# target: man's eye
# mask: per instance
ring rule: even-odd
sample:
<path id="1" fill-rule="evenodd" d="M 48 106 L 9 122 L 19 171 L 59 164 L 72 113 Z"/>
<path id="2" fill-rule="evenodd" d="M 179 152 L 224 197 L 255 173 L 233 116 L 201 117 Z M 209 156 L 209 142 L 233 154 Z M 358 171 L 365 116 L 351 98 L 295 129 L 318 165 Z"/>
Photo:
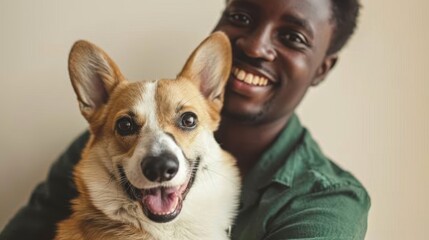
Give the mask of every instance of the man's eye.
<path id="1" fill-rule="evenodd" d="M 302 45 L 308 45 L 308 43 L 306 39 L 303 35 L 299 33 L 290 32 L 288 33 L 287 33 L 280 35 L 280 38 L 283 43 L 287 45 L 289 44 Z"/>
<path id="2" fill-rule="evenodd" d="M 241 12 L 232 12 L 228 14 L 228 17 L 229 21 L 238 26 L 247 26 L 251 24 L 251 19 L 249 15 L 245 13 Z"/>

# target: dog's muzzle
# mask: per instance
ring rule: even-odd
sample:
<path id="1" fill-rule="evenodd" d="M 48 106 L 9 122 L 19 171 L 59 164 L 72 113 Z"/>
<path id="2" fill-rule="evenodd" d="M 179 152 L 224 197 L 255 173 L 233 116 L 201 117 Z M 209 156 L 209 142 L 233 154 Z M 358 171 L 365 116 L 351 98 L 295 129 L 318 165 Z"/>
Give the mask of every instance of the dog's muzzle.
<path id="1" fill-rule="evenodd" d="M 130 199 L 138 201 L 141 205 L 144 213 L 150 220 L 161 223 L 170 221 L 176 218 L 179 214 L 182 208 L 183 202 L 195 179 L 197 170 L 200 162 L 199 156 L 195 161 L 187 161 L 192 163 L 191 170 L 184 184 L 172 187 L 163 187 L 163 186 L 147 189 L 139 189 L 133 186 L 128 180 L 122 166 L 118 166 L 122 186 L 124 190 L 130 198 Z M 179 167 L 179 163 L 176 157 L 173 154 L 165 153 L 155 157 L 153 156 L 143 158 L 141 166 L 142 172 L 149 181 L 162 183 L 171 180 L 176 174 Z"/>

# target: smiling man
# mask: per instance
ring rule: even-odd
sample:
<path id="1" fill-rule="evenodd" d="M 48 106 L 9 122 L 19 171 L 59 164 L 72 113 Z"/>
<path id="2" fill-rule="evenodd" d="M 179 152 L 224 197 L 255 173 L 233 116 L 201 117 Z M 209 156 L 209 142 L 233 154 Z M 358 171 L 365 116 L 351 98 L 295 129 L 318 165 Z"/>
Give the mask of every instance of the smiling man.
<path id="1" fill-rule="evenodd" d="M 369 196 L 362 186 L 352 175 L 338 167 L 323 154 L 307 130 L 303 128 L 294 112 L 310 87 L 318 85 L 335 65 L 338 59 L 338 52 L 344 45 L 355 29 L 360 4 L 355 0 L 229 0 L 223 14 L 215 29 L 223 31 L 229 36 L 233 49 L 233 69 L 227 88 L 222 122 L 216 136 L 223 148 L 231 152 L 236 158 L 244 180 L 240 211 L 233 230 L 233 239 L 363 239 L 366 231 L 367 217 L 370 204 Z"/>
<path id="2" fill-rule="evenodd" d="M 234 58 L 233 72 L 227 90 L 224 111 L 224 121 L 219 132 L 223 143 L 232 137 L 223 138 L 224 134 L 239 132 L 243 134 L 256 134 L 258 141 L 252 147 L 233 138 L 231 143 L 249 149 L 242 151 L 246 160 L 240 160 L 241 154 L 236 153 L 236 157 L 240 159 L 239 163 L 245 165 L 247 170 L 258 160 L 260 155 L 272 142 L 285 126 L 310 86 L 314 86 L 321 82 L 336 63 L 337 59 L 336 52 L 329 52 L 330 45 L 333 40 L 336 27 L 335 18 L 332 14 L 332 7 L 331 0 L 312 0 L 246 1 L 229 1 L 223 15 L 215 29 L 227 33 L 233 46 Z M 225 143 L 229 151 L 236 152 L 240 150 L 237 146 L 229 147 L 229 141 Z M 245 128 L 237 131 L 237 127 Z"/>
<path id="3" fill-rule="evenodd" d="M 224 12 L 215 29 L 223 31 L 229 36 L 233 50 L 233 68 L 226 91 L 222 122 L 216 135 L 218 142 L 235 156 L 243 178 L 243 187 L 239 214 L 232 229 L 232 238 L 245 240 L 258 239 L 363 239 L 366 231 L 370 199 L 364 187 L 349 173 L 341 169 L 324 155 L 310 134 L 300 123 L 294 112 L 309 88 L 322 82 L 338 60 L 338 53 L 354 31 L 359 10 L 358 0 L 228 0 Z M 36 188 L 29 203 L 8 224 L 0 236 L 4 239 L 50 239 L 54 234 L 55 224 L 69 215 L 69 200 L 76 196 L 76 191 L 69 181 L 72 169 L 78 160 L 88 137 L 85 133 L 67 150 L 53 166 L 48 179 Z"/>

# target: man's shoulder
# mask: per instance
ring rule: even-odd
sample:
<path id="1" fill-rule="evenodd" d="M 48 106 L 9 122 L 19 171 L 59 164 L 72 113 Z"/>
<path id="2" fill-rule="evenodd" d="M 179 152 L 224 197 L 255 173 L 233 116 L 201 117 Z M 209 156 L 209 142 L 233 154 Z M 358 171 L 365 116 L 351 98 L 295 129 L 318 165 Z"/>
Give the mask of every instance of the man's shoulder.
<path id="1" fill-rule="evenodd" d="M 291 187 L 296 187 L 304 185 L 307 185 L 309 193 L 320 191 L 333 190 L 337 188 L 346 187 L 361 189 L 366 195 L 367 193 L 361 182 L 350 172 L 341 167 L 323 153 L 318 144 L 314 140 L 308 131 L 305 132 L 302 142 L 296 148 L 294 153 L 290 155 L 288 161 L 295 162 L 291 165 L 294 167 L 293 172 L 293 177 L 291 183 Z"/>
<path id="2" fill-rule="evenodd" d="M 368 194 L 360 182 L 350 173 L 342 168 L 326 157 L 308 131 L 300 126 L 296 120 L 288 127 L 295 127 L 296 129 L 287 128 L 274 144 L 272 149 L 266 153 L 252 173 L 251 178 L 246 177 L 242 195 L 242 205 L 233 230 L 233 236 L 237 239 L 289 239 L 305 237 L 325 237 L 325 239 L 363 239 L 366 229 L 367 216 L 370 203 Z"/>
<path id="3" fill-rule="evenodd" d="M 310 134 L 306 134 L 302 145 L 301 152 L 301 158 L 303 166 L 305 166 L 302 170 L 308 174 L 313 175 L 313 178 L 317 184 L 314 189 L 315 191 L 319 190 L 323 191 L 323 190 L 336 188 L 340 186 L 351 186 L 359 188 L 365 189 L 361 183 L 352 173 L 345 169 L 341 167 L 334 161 L 327 157 L 322 151 L 319 146 L 314 140 Z"/>
<path id="4" fill-rule="evenodd" d="M 368 213 L 370 206 L 370 198 L 367 191 L 355 176 L 335 163 L 324 154 L 307 131 L 301 141 L 286 159 L 282 169 L 276 174 L 282 173 L 285 178 L 289 173 L 287 185 L 271 184 L 262 196 L 262 201 L 271 201 L 271 206 L 269 223 L 266 230 L 268 239 L 274 239 L 293 238 L 304 235 L 311 237 L 318 236 L 324 236 L 328 239 L 349 239 L 363 239 L 366 231 Z M 304 234 L 301 229 L 307 229 Z"/>

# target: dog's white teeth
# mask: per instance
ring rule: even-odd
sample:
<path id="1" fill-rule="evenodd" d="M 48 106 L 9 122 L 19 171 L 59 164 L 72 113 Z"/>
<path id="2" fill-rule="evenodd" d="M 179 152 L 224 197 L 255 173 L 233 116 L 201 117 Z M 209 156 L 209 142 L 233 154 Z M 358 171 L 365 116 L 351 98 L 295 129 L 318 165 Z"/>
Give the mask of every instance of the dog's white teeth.
<path id="1" fill-rule="evenodd" d="M 174 211 L 173 209 L 172 211 L 159 213 L 153 213 L 160 216 L 165 215 L 169 215 L 173 213 Z"/>
<path id="2" fill-rule="evenodd" d="M 232 70 L 232 74 L 240 81 L 242 81 L 250 85 L 261 86 L 267 86 L 269 82 L 267 78 L 260 76 L 253 75 L 252 73 L 248 73 L 243 70 L 242 70 L 235 67 Z"/>

